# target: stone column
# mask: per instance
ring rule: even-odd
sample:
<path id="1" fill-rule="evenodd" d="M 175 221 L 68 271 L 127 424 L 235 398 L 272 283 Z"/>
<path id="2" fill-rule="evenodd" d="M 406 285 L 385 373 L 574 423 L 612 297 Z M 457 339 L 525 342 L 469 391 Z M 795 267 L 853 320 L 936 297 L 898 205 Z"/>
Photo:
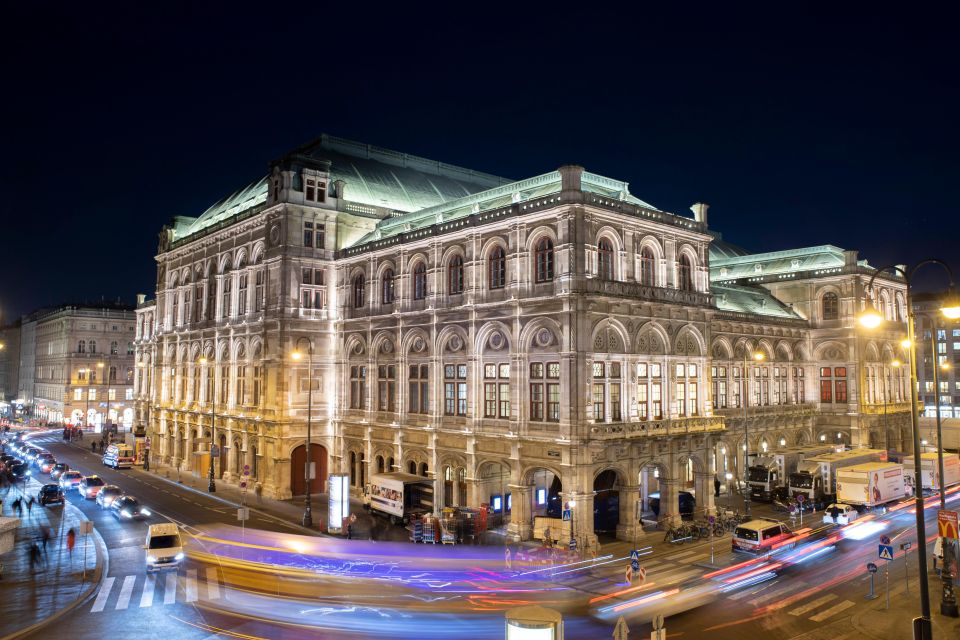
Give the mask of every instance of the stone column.
<path id="1" fill-rule="evenodd" d="M 619 521 L 616 535 L 618 540 L 631 541 L 644 537 L 644 533 L 640 521 L 641 514 L 637 504 L 641 500 L 640 491 L 640 485 L 634 486 L 621 486 L 619 493 Z"/>
<path id="2" fill-rule="evenodd" d="M 581 556 L 599 548 L 598 540 L 594 530 L 594 492 L 586 492 L 582 493 L 570 492 L 561 494 L 565 505 L 574 500 L 576 505 L 572 507 L 572 534 L 577 542 L 577 549 Z M 559 543 L 564 544 L 563 539 Z"/>
<path id="3" fill-rule="evenodd" d="M 698 517 L 702 514 L 707 515 L 716 515 L 716 510 L 714 488 L 714 474 L 709 472 L 695 472 L 695 494 L 697 501 L 696 513 Z"/>
<path id="4" fill-rule="evenodd" d="M 509 484 L 508 488 L 512 495 L 511 520 L 507 528 L 507 537 L 513 542 L 528 540 L 532 538 L 532 486 Z"/>
<path id="5" fill-rule="evenodd" d="M 660 477 L 660 512 L 658 518 L 664 527 L 680 525 L 681 517 L 679 511 L 679 490 L 681 482 L 675 479 L 667 480 Z"/>

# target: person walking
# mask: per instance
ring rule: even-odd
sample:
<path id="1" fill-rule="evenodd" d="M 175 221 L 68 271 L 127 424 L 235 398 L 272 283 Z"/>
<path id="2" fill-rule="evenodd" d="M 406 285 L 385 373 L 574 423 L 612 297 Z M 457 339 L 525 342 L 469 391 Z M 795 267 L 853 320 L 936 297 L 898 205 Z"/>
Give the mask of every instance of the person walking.
<path id="1" fill-rule="evenodd" d="M 715 473 L 714 482 L 715 497 L 719 497 L 720 495 L 721 482 L 718 476 Z"/>
<path id="2" fill-rule="evenodd" d="M 91 452 L 95 454 L 97 450 L 97 445 L 96 441 L 91 441 Z"/>
<path id="3" fill-rule="evenodd" d="M 32 512 L 32 508 L 34 504 L 35 500 L 33 496 L 30 496 L 30 497 L 27 503 L 27 508 L 28 518 L 31 516 Z"/>
<path id="4" fill-rule="evenodd" d="M 17 518 L 22 518 L 23 507 L 22 504 L 22 500 L 19 496 L 14 501 L 12 505 L 13 510 L 17 513 Z"/>
<path id="5" fill-rule="evenodd" d="M 76 542 L 76 532 L 74 528 L 70 528 L 67 534 L 67 545 L 68 551 L 72 560 L 72 555 Z"/>
<path id="6" fill-rule="evenodd" d="M 28 550 L 28 554 L 31 571 L 34 572 L 40 563 L 40 551 L 38 546 L 36 543 L 32 543 Z"/>
<path id="7" fill-rule="evenodd" d="M 41 536 L 42 550 L 45 557 L 47 553 L 47 546 L 52 536 L 52 531 L 49 525 L 41 525 Z"/>

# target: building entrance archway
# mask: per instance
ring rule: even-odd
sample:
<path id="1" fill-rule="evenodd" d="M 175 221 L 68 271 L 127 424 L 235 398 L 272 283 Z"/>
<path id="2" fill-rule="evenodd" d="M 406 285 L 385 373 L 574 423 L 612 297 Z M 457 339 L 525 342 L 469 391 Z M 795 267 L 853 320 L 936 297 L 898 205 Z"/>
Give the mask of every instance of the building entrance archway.
<path id="1" fill-rule="evenodd" d="M 594 496 L 594 517 L 593 521 L 595 534 L 607 537 L 615 536 L 620 517 L 620 491 L 621 483 L 619 475 L 615 469 L 606 469 L 596 476 L 593 484 Z"/>

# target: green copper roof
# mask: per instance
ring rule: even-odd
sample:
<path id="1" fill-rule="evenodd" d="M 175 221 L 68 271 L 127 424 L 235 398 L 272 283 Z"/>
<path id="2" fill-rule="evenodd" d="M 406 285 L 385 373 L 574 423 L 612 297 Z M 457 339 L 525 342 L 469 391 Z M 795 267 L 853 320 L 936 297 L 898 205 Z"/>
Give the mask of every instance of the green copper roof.
<path id="1" fill-rule="evenodd" d="M 799 272 L 839 269 L 845 265 L 844 249 L 829 245 L 772 252 L 721 257 L 711 254 L 711 281 L 726 281 L 763 276 L 771 276 Z"/>
<path id="2" fill-rule="evenodd" d="M 538 199 L 561 192 L 561 177 L 558 170 L 535 177 L 502 185 L 410 213 L 385 219 L 379 223 L 374 231 L 359 239 L 354 246 L 390 237 L 397 234 L 468 216 L 473 213 L 502 207 L 512 203 Z M 581 181 L 582 191 L 594 193 L 640 206 L 650 210 L 660 212 L 657 208 L 631 195 L 627 183 L 584 171 Z"/>
<path id="3" fill-rule="evenodd" d="M 796 319 L 801 320 L 804 319 L 791 308 L 778 300 L 767 290 L 761 287 L 745 286 L 726 284 L 711 284 L 711 290 L 714 295 L 717 308 L 722 311 L 745 313 L 763 316 Z"/>
<path id="4" fill-rule="evenodd" d="M 346 182 L 345 199 L 351 202 L 390 209 L 401 213 L 417 211 L 456 200 L 477 192 L 508 183 L 508 179 L 411 155 L 324 134 L 319 138 L 290 152 L 284 158 L 302 158 L 308 161 L 330 161 L 330 183 L 340 180 Z M 175 239 L 179 239 L 200 231 L 220 221 L 265 204 L 267 197 L 268 182 L 266 176 L 216 203 L 197 218 L 180 217 L 175 223 Z"/>

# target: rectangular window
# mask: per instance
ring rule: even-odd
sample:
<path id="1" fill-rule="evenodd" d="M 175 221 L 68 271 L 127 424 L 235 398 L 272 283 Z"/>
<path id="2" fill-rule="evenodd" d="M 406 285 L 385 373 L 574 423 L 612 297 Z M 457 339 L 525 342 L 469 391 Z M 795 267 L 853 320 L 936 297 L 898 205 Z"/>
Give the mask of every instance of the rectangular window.
<path id="1" fill-rule="evenodd" d="M 231 276 L 227 275 L 222 278 L 222 290 L 221 313 L 221 318 L 224 319 L 230 317 L 231 313 L 231 296 L 232 280 Z"/>
<path id="2" fill-rule="evenodd" d="M 314 240 L 314 247 L 317 249 L 325 249 L 325 224 L 317 222 L 316 226 Z"/>
<path id="3" fill-rule="evenodd" d="M 445 415 L 456 416 L 466 416 L 467 394 L 466 371 L 467 367 L 465 364 L 457 365 L 448 364 L 444 366 L 444 411 Z"/>
<path id="4" fill-rule="evenodd" d="M 593 396 L 592 400 L 593 408 L 593 417 L 595 421 L 600 422 L 605 421 L 605 400 L 604 396 L 605 390 L 605 385 L 602 383 L 597 383 L 593 385 Z"/>
<path id="5" fill-rule="evenodd" d="M 510 418 L 510 365 L 506 363 L 495 364 L 488 363 L 484 365 L 484 417 L 506 419 Z"/>
<path id="6" fill-rule="evenodd" d="M 391 412 L 395 411 L 395 365 L 380 365 L 378 368 L 378 410 Z"/>
<path id="7" fill-rule="evenodd" d="M 743 389 L 743 380 L 741 376 L 741 367 L 733 367 L 732 371 L 733 373 L 733 385 L 731 389 L 732 401 L 732 406 L 736 408 L 742 407 L 741 400 L 741 396 Z"/>
<path id="8" fill-rule="evenodd" d="M 803 369 L 799 367 L 795 367 L 793 372 L 794 382 L 793 395 L 795 404 L 801 404 L 805 403 L 804 381 L 803 374 Z"/>
<path id="9" fill-rule="evenodd" d="M 243 406 L 247 405 L 247 368 L 244 364 L 236 367 L 237 374 L 236 389 L 236 396 L 235 401 L 236 405 Z"/>
<path id="10" fill-rule="evenodd" d="M 95 389 L 89 389 L 88 392 L 88 400 L 92 401 L 96 401 L 97 399 L 97 390 Z"/>
<path id="11" fill-rule="evenodd" d="M 83 399 L 83 390 L 79 388 L 75 389 L 74 390 L 74 397 L 73 397 L 75 401 L 78 401 Z"/>
<path id="12" fill-rule="evenodd" d="M 560 376 L 560 366 L 558 362 L 543 363 L 539 362 L 530 363 L 530 421 L 538 421 L 559 422 L 559 407 L 560 385 L 556 382 L 548 382 L 552 380 L 558 380 Z"/>
<path id="13" fill-rule="evenodd" d="M 530 383 L 530 421 L 544 421 L 544 385 L 542 382 L 534 383 Z"/>
<path id="14" fill-rule="evenodd" d="M 847 402 L 847 381 L 844 379 L 840 380 L 835 380 L 836 387 L 835 402 L 838 403 L 843 403 Z"/>
<path id="15" fill-rule="evenodd" d="M 696 364 L 686 364 L 678 363 L 675 368 L 676 372 L 676 396 L 678 415 L 686 417 L 698 416 L 697 395 L 698 368 Z"/>
<path id="16" fill-rule="evenodd" d="M 820 403 L 833 403 L 833 390 L 832 369 L 829 367 L 822 367 L 820 370 L 821 379 L 820 388 Z"/>
<path id="17" fill-rule="evenodd" d="M 350 370 L 351 387 L 350 400 L 350 409 L 365 409 L 366 366 L 353 365 Z"/>
<path id="18" fill-rule="evenodd" d="M 428 365 L 424 364 L 418 365 L 414 364 L 409 366 L 409 385 L 408 412 L 413 413 L 427 414 L 428 410 L 427 396 L 428 390 Z"/>
<path id="19" fill-rule="evenodd" d="M 618 422 L 622 420 L 621 407 L 621 385 L 618 383 L 610 383 L 610 403 L 611 421 Z"/>
<path id="20" fill-rule="evenodd" d="M 253 371 L 253 405 L 259 407 L 261 398 L 262 387 L 263 367 L 261 366 L 254 366 Z"/>
<path id="21" fill-rule="evenodd" d="M 306 182 L 305 196 L 306 201 L 314 201 L 315 199 L 316 185 L 315 180 L 308 179 L 304 181 Z"/>
<path id="22" fill-rule="evenodd" d="M 238 281 L 238 315 L 245 315 L 247 307 L 247 295 L 248 275 L 244 273 L 239 276 Z"/>
<path id="23" fill-rule="evenodd" d="M 127 388 L 125 391 L 125 400 L 129 401 L 134 399 L 134 390 L 131 388 Z"/>
<path id="24" fill-rule="evenodd" d="M 259 312 L 263 310 L 265 306 L 265 278 L 266 276 L 265 269 L 261 269 L 256 272 L 254 308 L 254 312 Z"/>
<path id="25" fill-rule="evenodd" d="M 595 378 L 604 378 L 604 362 L 594 362 L 592 366 L 593 376 Z"/>
<path id="26" fill-rule="evenodd" d="M 314 235 L 312 222 L 304 222 L 303 231 L 303 246 L 308 248 L 313 246 L 313 241 Z"/>

